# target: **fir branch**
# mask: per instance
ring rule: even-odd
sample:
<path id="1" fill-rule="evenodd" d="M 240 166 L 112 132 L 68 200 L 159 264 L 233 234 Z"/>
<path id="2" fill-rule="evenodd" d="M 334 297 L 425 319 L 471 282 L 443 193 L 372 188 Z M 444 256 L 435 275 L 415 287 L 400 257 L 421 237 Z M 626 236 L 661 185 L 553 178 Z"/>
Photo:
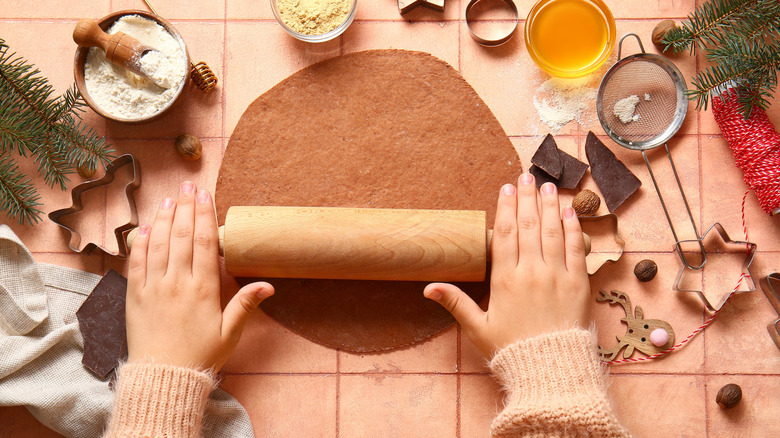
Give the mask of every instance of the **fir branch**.
<path id="1" fill-rule="evenodd" d="M 10 218 L 17 219 L 20 224 L 27 223 L 32 226 L 40 220 L 40 216 L 43 212 L 37 208 L 40 204 L 40 198 L 35 189 L 31 184 L 31 179 L 23 175 L 16 164 L 7 156 L 0 156 L 0 209 L 5 211 Z"/>
<path id="2" fill-rule="evenodd" d="M 774 47 L 774 50 L 767 50 L 763 53 L 758 53 L 739 63 L 723 63 L 712 66 L 701 72 L 692 80 L 692 85 L 696 88 L 688 91 L 689 98 L 697 100 L 697 107 L 706 111 L 710 96 L 733 83 L 740 84 L 739 99 L 743 106 L 746 119 L 751 114 L 753 105 L 767 109 L 776 86 L 778 70 L 780 72 L 780 50 Z"/>
<path id="3" fill-rule="evenodd" d="M 32 153 L 35 155 L 35 160 L 38 164 L 39 173 L 43 176 L 46 183 L 52 187 L 58 184 L 61 190 L 66 190 L 69 180 L 67 175 L 73 173 L 74 168 L 68 161 L 64 154 L 63 149 L 50 139 L 40 142 Z"/>
<path id="4" fill-rule="evenodd" d="M 687 20 L 678 28 L 670 30 L 662 40 L 665 45 L 672 48 L 674 53 L 689 49 L 693 52 L 695 43 L 701 47 L 705 46 L 707 42 L 714 42 L 713 37 L 731 25 L 733 21 L 741 19 L 745 16 L 749 16 L 752 9 L 753 4 L 762 0 L 712 0 L 711 2 L 700 5 L 695 12 L 689 15 Z"/>
<path id="5" fill-rule="evenodd" d="M 25 122 L 12 105 L 9 99 L 8 101 L 0 101 L 0 154 L 5 154 L 13 151 L 22 156 L 26 156 L 27 152 L 31 152 L 34 147 L 33 141 L 34 139 L 29 130 L 25 129 Z"/>
<path id="6" fill-rule="evenodd" d="M 30 152 L 38 166 L 38 171 L 49 186 L 58 186 L 63 190 L 67 189 L 68 175 L 75 171 L 76 166 L 87 165 L 92 168 L 97 168 L 99 164 L 107 165 L 113 157 L 113 150 L 108 147 L 104 138 L 99 137 L 93 129 L 81 121 L 84 103 L 75 87 L 71 87 L 59 97 L 52 98 L 53 88 L 34 66 L 10 51 L 4 40 L 0 39 L 0 151 L 4 154 L 0 163 L 0 185 L 0 209 L 5 210 L 13 217 L 20 217 L 20 222 L 37 223 L 39 211 L 35 208 L 39 199 L 29 179 L 25 179 L 9 154 L 13 151 L 25 157 Z"/>

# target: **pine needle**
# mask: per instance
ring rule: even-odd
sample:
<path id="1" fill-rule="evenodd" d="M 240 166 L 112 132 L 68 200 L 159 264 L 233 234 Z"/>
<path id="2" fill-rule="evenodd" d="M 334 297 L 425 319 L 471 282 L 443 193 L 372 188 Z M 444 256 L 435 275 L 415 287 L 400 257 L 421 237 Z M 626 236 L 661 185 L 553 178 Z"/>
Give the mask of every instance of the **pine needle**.
<path id="1" fill-rule="evenodd" d="M 18 218 L 20 222 L 32 224 L 40 219 L 41 211 L 37 209 L 39 198 L 30 178 L 24 175 L 16 164 L 15 157 L 31 156 L 38 165 L 38 172 L 49 186 L 67 190 L 68 175 L 75 172 L 77 166 L 88 166 L 95 169 L 100 165 L 107 165 L 113 157 L 113 151 L 93 129 L 81 121 L 84 103 L 74 85 L 60 96 L 54 97 L 53 87 L 40 71 L 21 57 L 12 52 L 4 40 L 0 38 L 0 154 L 0 210 L 4 210 L 12 218 Z"/>

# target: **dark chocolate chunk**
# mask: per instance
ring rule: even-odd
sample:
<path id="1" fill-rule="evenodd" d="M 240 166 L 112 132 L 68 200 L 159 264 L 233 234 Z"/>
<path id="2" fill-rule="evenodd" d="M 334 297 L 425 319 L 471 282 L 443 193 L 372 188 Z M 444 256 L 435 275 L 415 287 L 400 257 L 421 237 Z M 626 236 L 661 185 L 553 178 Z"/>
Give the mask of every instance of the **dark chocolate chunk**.
<path id="1" fill-rule="evenodd" d="M 529 168 L 529 172 L 534 175 L 536 181 L 537 187 L 541 186 L 544 182 L 552 182 L 561 189 L 574 189 L 579 183 L 588 167 L 589 166 L 563 151 L 559 151 L 559 155 L 563 165 L 563 171 L 562 176 L 558 179 L 552 177 L 543 170 L 535 165 L 533 165 Z"/>
<path id="2" fill-rule="evenodd" d="M 563 174 L 560 179 L 560 183 L 559 187 L 565 189 L 574 189 L 580 182 L 589 166 L 570 155 L 560 150 L 560 156 L 564 166 Z"/>
<path id="3" fill-rule="evenodd" d="M 641 186 L 641 182 L 593 133 L 589 131 L 586 141 L 585 149 L 587 158 L 591 166 L 591 173 L 603 196 L 606 204 L 610 212 L 614 212 L 617 208 Z"/>
<path id="4" fill-rule="evenodd" d="M 547 135 L 531 159 L 532 164 L 536 166 L 553 178 L 560 179 L 564 171 L 564 164 L 560 157 L 559 150 L 555 141 L 551 134 L 547 134 Z"/>
<path id="5" fill-rule="evenodd" d="M 527 170 L 535 177 L 535 181 L 538 189 L 542 184 L 547 182 L 551 182 L 558 186 L 559 184 L 559 180 L 554 178 L 546 173 L 545 171 L 535 165 L 533 165 Z"/>
<path id="6" fill-rule="evenodd" d="M 121 358 L 126 357 L 126 329 L 125 308 L 127 281 L 123 276 L 113 270 L 109 270 L 96 286 L 76 313 L 84 342 L 84 352 L 82 360 L 83 365 L 102 378 L 106 377 L 118 364 Z"/>

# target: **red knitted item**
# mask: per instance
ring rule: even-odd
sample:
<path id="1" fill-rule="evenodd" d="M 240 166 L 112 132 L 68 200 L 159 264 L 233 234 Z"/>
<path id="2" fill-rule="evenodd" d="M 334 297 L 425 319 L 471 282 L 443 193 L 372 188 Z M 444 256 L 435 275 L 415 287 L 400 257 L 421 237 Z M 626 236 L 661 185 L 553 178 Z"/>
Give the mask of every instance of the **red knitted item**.
<path id="1" fill-rule="evenodd" d="M 767 116 L 765 111 L 757 107 L 753 109 L 751 116 L 748 120 L 744 119 L 741 105 L 737 100 L 735 90 L 728 90 L 731 95 L 728 99 L 723 100 L 719 97 L 713 98 L 713 112 L 715 119 L 731 149 L 737 165 L 743 172 L 745 182 L 749 188 L 755 192 L 761 207 L 766 213 L 771 214 L 776 210 L 780 209 L 780 136 Z"/>

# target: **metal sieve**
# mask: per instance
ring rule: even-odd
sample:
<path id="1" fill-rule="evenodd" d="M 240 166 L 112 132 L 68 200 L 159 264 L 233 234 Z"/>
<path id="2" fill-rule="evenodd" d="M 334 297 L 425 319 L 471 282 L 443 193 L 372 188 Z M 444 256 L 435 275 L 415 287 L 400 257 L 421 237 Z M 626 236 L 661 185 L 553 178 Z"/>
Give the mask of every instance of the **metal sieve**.
<path id="1" fill-rule="evenodd" d="M 630 33 L 623 36 L 619 43 L 617 62 L 607 71 L 600 84 L 597 96 L 597 111 L 599 120 L 607 135 L 619 145 L 629 149 L 641 151 L 673 235 L 678 253 L 684 264 L 691 269 L 701 269 L 706 262 L 706 253 L 666 142 L 677 133 L 685 118 L 688 106 L 685 81 L 679 69 L 665 57 L 646 53 L 638 35 Z M 701 252 L 701 261 L 698 265 L 689 263 L 681 247 L 682 241 L 678 237 L 645 151 L 663 144 Z M 619 101 L 632 95 L 638 97 L 639 101 L 635 109 L 640 118 L 626 123 L 622 122 L 613 110 Z M 629 36 L 635 37 L 642 52 L 622 58 L 622 43 Z"/>

